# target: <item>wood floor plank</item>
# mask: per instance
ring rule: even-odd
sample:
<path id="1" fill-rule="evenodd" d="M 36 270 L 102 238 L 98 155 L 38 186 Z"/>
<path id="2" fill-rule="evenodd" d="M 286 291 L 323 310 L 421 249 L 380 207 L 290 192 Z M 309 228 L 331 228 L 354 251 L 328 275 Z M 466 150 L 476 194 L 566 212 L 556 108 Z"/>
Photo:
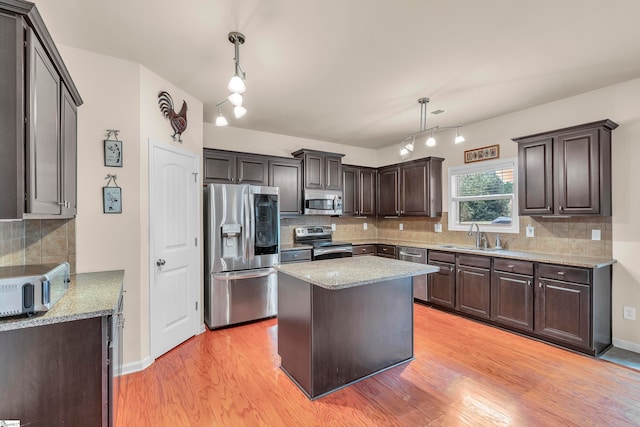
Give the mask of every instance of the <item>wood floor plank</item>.
<path id="1" fill-rule="evenodd" d="M 190 340 L 158 359 L 144 371 L 123 377 L 116 415 L 116 426 L 411 426 L 591 426 L 640 426 L 640 372 L 558 348 L 453 315 L 416 304 L 414 312 L 415 332 L 415 360 L 384 372 L 314 401 L 309 401 L 279 367 L 280 361 L 277 352 L 277 320 L 273 319 L 232 328 L 207 332 Z"/>

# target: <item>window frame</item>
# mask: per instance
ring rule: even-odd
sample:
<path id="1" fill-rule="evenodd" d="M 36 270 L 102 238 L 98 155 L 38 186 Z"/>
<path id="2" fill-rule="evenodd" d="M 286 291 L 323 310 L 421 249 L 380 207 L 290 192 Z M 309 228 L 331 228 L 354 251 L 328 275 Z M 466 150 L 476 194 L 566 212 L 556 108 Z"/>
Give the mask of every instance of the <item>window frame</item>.
<path id="1" fill-rule="evenodd" d="M 510 225 L 502 224 L 480 224 L 481 231 L 501 233 L 519 233 L 518 190 L 518 160 L 516 156 L 512 158 L 498 159 L 456 166 L 448 168 L 448 192 L 449 200 L 448 229 L 451 231 L 468 231 L 469 225 L 463 225 L 459 223 L 458 212 L 458 201 L 453 196 L 453 177 L 460 175 L 477 173 L 500 170 L 509 168 L 513 168 L 513 189 L 512 212 L 512 220 Z M 495 197 L 498 199 L 503 197 Z M 471 200 L 471 197 L 466 200 Z"/>

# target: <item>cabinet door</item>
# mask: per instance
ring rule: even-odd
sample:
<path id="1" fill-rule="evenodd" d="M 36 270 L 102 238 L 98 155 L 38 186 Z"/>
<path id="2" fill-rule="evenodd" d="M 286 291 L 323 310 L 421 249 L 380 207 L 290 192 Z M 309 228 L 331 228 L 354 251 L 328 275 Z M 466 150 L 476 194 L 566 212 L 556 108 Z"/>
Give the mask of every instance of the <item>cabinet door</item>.
<path id="1" fill-rule="evenodd" d="M 552 214 L 554 210 L 553 179 L 553 138 L 545 138 L 540 140 L 524 143 L 520 143 L 518 148 L 519 174 L 518 187 L 519 211 L 520 215 L 529 215 Z"/>
<path id="2" fill-rule="evenodd" d="M 63 84 L 61 115 L 61 124 L 62 174 L 62 215 L 72 216 L 77 214 L 77 110 L 69 92 Z"/>
<path id="3" fill-rule="evenodd" d="M 304 156 L 304 187 L 314 189 L 323 189 L 325 184 L 325 179 L 324 157 L 321 155 L 306 153 Z"/>
<path id="4" fill-rule="evenodd" d="M 269 160 L 269 185 L 280 188 L 279 198 L 280 202 L 280 214 L 302 214 L 302 163 L 300 159 L 278 159 L 276 160 Z"/>
<path id="5" fill-rule="evenodd" d="M 429 167 L 427 162 L 421 162 L 419 163 L 414 163 L 400 167 L 400 215 L 421 216 L 429 215 L 429 198 L 428 191 Z"/>
<path id="6" fill-rule="evenodd" d="M 538 335 L 563 342 L 588 348 L 590 347 L 590 287 L 586 285 L 546 279 L 538 279 L 538 285 L 536 289 L 535 320 L 535 331 Z"/>
<path id="7" fill-rule="evenodd" d="M 399 168 L 397 167 L 379 169 L 378 177 L 378 205 L 377 214 L 383 216 L 387 215 L 392 216 L 399 215 L 398 203 L 399 179 Z"/>
<path id="8" fill-rule="evenodd" d="M 358 188 L 359 192 L 359 215 L 376 215 L 376 197 L 377 179 L 376 181 L 377 174 L 375 170 L 371 169 L 361 169 L 359 175 L 359 184 Z"/>
<path id="9" fill-rule="evenodd" d="M 558 135 L 556 141 L 556 155 L 557 161 L 556 166 L 557 186 L 555 191 L 556 214 L 600 214 L 600 162 L 599 129 L 588 129 L 586 130 Z"/>
<path id="10" fill-rule="evenodd" d="M 526 331 L 533 331 L 533 287 L 532 285 L 533 277 L 505 272 L 494 271 L 492 278 L 491 301 L 491 319 L 496 322 L 515 328 Z"/>
<path id="11" fill-rule="evenodd" d="M 359 215 L 359 210 L 360 206 L 359 201 L 360 196 L 359 187 L 359 175 L 360 169 L 346 166 L 343 169 L 343 215 Z"/>
<path id="12" fill-rule="evenodd" d="M 456 279 L 455 274 L 455 266 L 452 264 L 439 262 L 430 260 L 429 264 L 440 268 L 440 271 L 427 275 L 427 300 L 432 304 L 452 309 L 456 308 L 455 307 Z"/>
<path id="13" fill-rule="evenodd" d="M 335 190 L 342 190 L 342 165 L 340 157 L 329 156 L 325 156 L 324 164 L 325 170 L 325 188 Z"/>
<path id="14" fill-rule="evenodd" d="M 465 266 L 458 266 L 458 274 L 456 282 L 456 306 L 459 311 L 479 317 L 487 319 L 490 317 L 491 299 L 490 301 L 491 281 L 490 270 L 481 268 Z"/>
<path id="15" fill-rule="evenodd" d="M 28 54 L 27 67 L 27 89 L 29 106 L 28 111 L 27 160 L 28 199 L 27 212 L 35 214 L 61 214 L 60 163 L 60 78 L 44 49 L 30 29 L 27 33 Z"/>
<path id="16" fill-rule="evenodd" d="M 210 183 L 236 183 L 236 161 L 237 157 L 235 155 L 204 149 L 204 175 L 203 180 L 205 184 Z"/>
<path id="17" fill-rule="evenodd" d="M 259 157 L 247 156 L 237 156 L 237 183 L 256 185 L 268 185 L 268 159 Z"/>

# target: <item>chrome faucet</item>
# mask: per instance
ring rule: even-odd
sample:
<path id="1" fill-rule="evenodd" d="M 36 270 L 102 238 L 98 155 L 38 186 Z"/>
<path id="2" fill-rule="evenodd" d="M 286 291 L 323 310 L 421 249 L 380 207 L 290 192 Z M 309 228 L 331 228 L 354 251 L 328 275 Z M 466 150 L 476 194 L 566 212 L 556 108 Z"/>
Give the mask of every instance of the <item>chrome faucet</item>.
<path id="1" fill-rule="evenodd" d="M 481 249 L 481 239 L 482 241 L 481 233 L 479 227 L 477 223 L 472 223 L 468 233 L 469 236 L 473 236 L 474 231 L 473 230 L 474 225 L 476 228 L 476 240 L 475 247 L 479 249 L 480 247 Z"/>

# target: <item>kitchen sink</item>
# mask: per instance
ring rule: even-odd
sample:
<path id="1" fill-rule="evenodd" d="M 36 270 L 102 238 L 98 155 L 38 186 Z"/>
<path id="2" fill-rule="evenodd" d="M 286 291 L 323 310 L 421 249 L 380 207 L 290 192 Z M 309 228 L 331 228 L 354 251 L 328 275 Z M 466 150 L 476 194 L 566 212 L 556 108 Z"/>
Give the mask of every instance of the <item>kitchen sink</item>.
<path id="1" fill-rule="evenodd" d="M 489 248 L 478 248 L 467 246 L 445 245 L 440 245 L 439 248 L 446 249 L 463 250 L 468 251 L 489 252 L 495 252 L 500 251 L 503 249 Z"/>

